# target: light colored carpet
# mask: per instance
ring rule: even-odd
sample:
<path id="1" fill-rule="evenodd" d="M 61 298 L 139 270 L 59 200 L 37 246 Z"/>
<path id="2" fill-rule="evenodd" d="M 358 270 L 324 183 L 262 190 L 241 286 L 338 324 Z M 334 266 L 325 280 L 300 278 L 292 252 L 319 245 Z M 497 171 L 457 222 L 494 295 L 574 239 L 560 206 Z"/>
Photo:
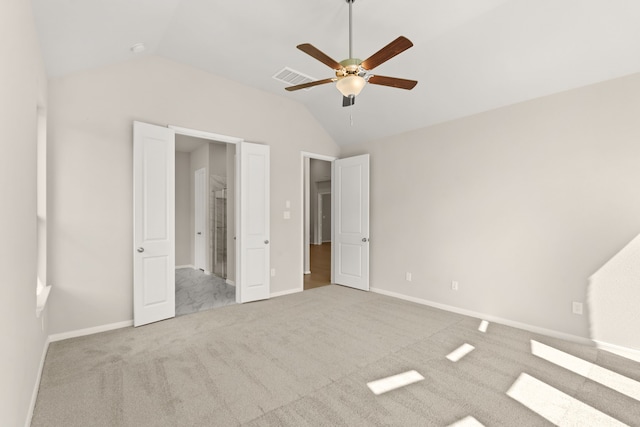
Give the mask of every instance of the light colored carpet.
<path id="1" fill-rule="evenodd" d="M 383 426 L 447 426 L 470 415 L 486 426 L 543 426 L 552 424 L 505 393 L 524 372 L 627 424 L 639 425 L 640 402 L 532 354 L 531 338 L 640 382 L 639 364 L 595 349 L 491 323 L 486 333 L 478 331 L 479 320 L 372 293 L 367 293 L 333 285 L 265 301 L 224 307 L 136 328 L 127 328 L 54 343 L 49 347 L 32 426 Z M 375 397 L 365 383 L 414 369 L 423 375 L 426 380 Z M 445 357 L 465 342 L 476 348 L 455 364 Z"/>

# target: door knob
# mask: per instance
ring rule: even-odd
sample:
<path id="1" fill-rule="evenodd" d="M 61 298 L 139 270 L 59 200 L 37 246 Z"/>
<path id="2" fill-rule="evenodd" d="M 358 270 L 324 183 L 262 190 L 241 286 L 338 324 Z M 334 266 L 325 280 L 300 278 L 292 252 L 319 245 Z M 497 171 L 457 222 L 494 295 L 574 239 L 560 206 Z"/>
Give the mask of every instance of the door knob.
<path id="1" fill-rule="evenodd" d="M 203 233 L 201 232 L 197 232 L 197 235 L 201 235 Z"/>
<path id="2" fill-rule="evenodd" d="M 138 249 L 137 247 L 137 251 L 140 253 L 144 252 L 144 248 L 143 247 L 139 247 Z"/>
<path id="3" fill-rule="evenodd" d="M 362 237 L 362 242 L 367 242 L 370 240 L 368 238 L 364 237 L 363 239 Z"/>
<path id="4" fill-rule="evenodd" d="M 265 240 L 264 242 L 265 244 L 269 244 L 269 240 Z"/>

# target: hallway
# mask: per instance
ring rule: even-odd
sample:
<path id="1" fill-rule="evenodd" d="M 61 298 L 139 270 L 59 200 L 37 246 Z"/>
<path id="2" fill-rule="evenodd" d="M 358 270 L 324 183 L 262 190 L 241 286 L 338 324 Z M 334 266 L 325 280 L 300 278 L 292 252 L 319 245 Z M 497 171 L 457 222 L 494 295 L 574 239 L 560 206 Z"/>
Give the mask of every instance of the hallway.
<path id="1" fill-rule="evenodd" d="M 331 242 L 327 242 L 320 245 L 310 245 L 310 262 L 311 274 L 304 275 L 304 290 L 312 289 L 331 284 Z"/>

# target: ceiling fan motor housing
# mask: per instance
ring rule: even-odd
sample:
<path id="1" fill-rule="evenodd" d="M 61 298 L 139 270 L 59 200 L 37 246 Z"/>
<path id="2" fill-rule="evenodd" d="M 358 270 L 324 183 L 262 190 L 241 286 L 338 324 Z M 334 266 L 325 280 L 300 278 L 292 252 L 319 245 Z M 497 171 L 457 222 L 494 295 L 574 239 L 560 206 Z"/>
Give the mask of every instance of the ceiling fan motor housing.
<path id="1" fill-rule="evenodd" d="M 359 76 L 363 76 L 367 73 L 361 66 L 362 60 L 358 58 L 350 58 L 344 60 L 340 62 L 341 68 L 336 70 L 336 77 L 341 78 L 351 75 Z"/>

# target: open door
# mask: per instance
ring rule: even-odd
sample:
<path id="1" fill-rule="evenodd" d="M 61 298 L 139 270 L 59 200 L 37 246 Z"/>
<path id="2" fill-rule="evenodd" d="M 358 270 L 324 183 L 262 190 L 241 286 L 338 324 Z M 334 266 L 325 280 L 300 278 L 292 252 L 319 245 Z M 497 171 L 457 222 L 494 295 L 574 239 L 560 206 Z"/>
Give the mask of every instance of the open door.
<path id="1" fill-rule="evenodd" d="M 270 295 L 270 202 L 270 153 L 269 146 L 245 142 L 238 143 L 238 162 L 237 173 L 240 190 L 240 196 L 238 202 L 238 211 L 240 215 L 240 221 L 238 231 L 237 249 L 239 265 L 236 280 L 239 292 L 238 302 L 242 303 L 259 300 L 268 299 Z"/>
<path id="2" fill-rule="evenodd" d="M 194 264 L 195 268 L 207 272 L 206 252 L 207 238 L 207 234 L 206 214 L 208 207 L 207 189 L 206 182 L 207 180 L 205 168 L 200 168 L 194 172 L 194 209 L 195 213 L 194 220 Z"/>
<path id="3" fill-rule="evenodd" d="M 333 282 L 339 284 L 362 290 L 369 291 L 369 154 L 335 160 L 333 166 L 332 192 L 334 196 L 333 203 L 333 219 L 334 235 L 332 239 L 332 259 Z"/>
<path id="4" fill-rule="evenodd" d="M 175 316 L 175 135 L 173 129 L 134 121 L 133 153 L 134 235 L 133 249 L 134 263 L 134 327 L 170 318 Z"/>

